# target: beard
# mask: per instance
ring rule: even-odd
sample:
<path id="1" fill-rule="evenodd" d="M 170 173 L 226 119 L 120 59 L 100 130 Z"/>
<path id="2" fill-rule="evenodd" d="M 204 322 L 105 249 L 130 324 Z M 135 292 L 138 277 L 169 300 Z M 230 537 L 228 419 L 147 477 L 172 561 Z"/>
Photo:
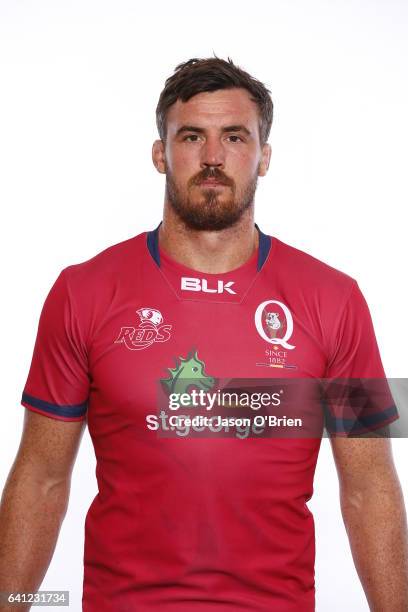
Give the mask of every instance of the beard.
<path id="1" fill-rule="evenodd" d="M 238 222 L 246 210 L 250 208 L 254 200 L 258 177 L 257 173 L 237 192 L 235 182 L 216 167 L 209 167 L 190 179 L 187 184 L 186 188 L 180 188 L 170 171 L 166 171 L 166 197 L 177 215 L 189 229 L 207 231 L 222 230 L 233 226 Z M 225 185 L 223 189 L 198 187 L 200 182 L 209 178 L 213 178 Z M 200 195 L 195 196 L 189 195 L 192 189 L 200 191 Z"/>

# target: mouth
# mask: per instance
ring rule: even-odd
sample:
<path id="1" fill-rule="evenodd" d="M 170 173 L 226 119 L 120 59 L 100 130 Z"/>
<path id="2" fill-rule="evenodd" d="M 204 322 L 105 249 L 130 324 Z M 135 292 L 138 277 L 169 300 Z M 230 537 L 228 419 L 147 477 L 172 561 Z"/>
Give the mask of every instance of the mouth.
<path id="1" fill-rule="evenodd" d="M 202 181 L 200 181 L 199 185 L 203 187 L 223 187 L 227 186 L 223 182 L 212 179 L 206 179 Z"/>

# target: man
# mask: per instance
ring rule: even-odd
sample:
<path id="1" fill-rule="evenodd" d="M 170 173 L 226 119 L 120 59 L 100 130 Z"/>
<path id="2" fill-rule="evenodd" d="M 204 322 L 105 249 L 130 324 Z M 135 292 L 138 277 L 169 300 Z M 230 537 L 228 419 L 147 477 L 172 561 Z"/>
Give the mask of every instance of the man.
<path id="1" fill-rule="evenodd" d="M 86 612 L 173 611 L 248 611 L 311 612 L 315 608 L 313 518 L 306 504 L 312 495 L 314 473 L 321 437 L 244 435 L 243 430 L 197 427 L 193 436 L 176 425 L 171 429 L 169 415 L 159 407 L 161 394 L 181 398 L 183 391 L 214 389 L 215 381 L 249 379 L 381 378 L 385 377 L 368 308 L 355 279 L 262 232 L 254 222 L 254 198 L 258 177 L 266 175 L 272 154 L 268 139 L 272 121 L 272 101 L 266 87 L 230 61 L 213 58 L 187 61 L 167 80 L 156 110 L 160 139 L 153 144 L 153 164 L 166 179 L 163 221 L 155 228 L 109 248 L 86 262 L 64 268 L 51 290 L 42 310 L 32 363 L 22 399 L 26 412 L 22 442 L 3 495 L 0 534 L 2 557 L 0 565 L 1 591 L 36 591 L 45 575 L 68 503 L 70 476 L 86 419 L 95 449 L 99 490 L 86 517 L 83 608 Z M 341 485 L 341 505 L 355 563 L 372 611 L 401 612 L 408 610 L 406 517 L 388 438 L 347 438 L 347 434 L 374 431 L 398 418 L 394 406 L 384 405 L 368 416 L 363 414 L 353 431 L 333 412 L 328 419 L 334 434 L 331 440 Z"/>

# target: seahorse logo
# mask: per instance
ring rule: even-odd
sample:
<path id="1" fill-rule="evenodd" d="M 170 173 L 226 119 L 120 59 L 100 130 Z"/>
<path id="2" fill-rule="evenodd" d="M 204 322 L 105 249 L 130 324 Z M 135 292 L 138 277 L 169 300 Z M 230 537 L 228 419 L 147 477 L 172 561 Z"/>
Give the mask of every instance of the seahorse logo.
<path id="1" fill-rule="evenodd" d="M 216 381 L 214 377 L 207 375 L 205 371 L 205 363 L 198 357 L 197 350 L 192 349 L 185 358 L 179 357 L 175 357 L 175 368 L 167 368 L 170 376 L 160 381 L 168 394 L 177 393 L 177 394 L 188 393 L 190 389 L 195 388 L 199 390 L 207 391 L 212 388 Z"/>

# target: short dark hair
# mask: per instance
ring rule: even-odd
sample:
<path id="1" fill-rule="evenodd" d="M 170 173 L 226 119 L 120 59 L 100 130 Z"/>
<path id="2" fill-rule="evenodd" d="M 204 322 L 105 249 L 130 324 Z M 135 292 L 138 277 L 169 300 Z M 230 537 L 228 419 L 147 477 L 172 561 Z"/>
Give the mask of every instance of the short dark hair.
<path id="1" fill-rule="evenodd" d="M 166 119 L 169 108 L 179 99 L 184 102 L 196 95 L 203 92 L 210 92 L 222 89 L 245 88 L 250 94 L 252 99 L 258 106 L 260 119 L 259 128 L 261 144 L 266 143 L 269 137 L 273 116 L 273 104 L 269 89 L 261 82 L 233 63 L 232 59 L 225 60 L 214 56 L 214 58 L 207 58 L 203 59 L 193 58 L 178 65 L 171 76 L 166 79 L 164 88 L 160 95 L 156 111 L 156 121 L 160 138 L 165 141 L 167 129 Z"/>

